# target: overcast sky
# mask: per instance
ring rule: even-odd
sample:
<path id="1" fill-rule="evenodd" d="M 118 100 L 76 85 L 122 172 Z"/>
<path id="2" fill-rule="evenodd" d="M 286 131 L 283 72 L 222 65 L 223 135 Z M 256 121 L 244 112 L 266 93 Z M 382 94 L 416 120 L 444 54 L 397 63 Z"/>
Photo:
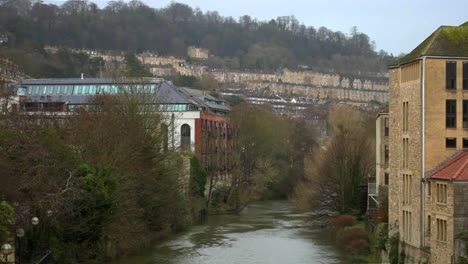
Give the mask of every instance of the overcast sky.
<path id="1" fill-rule="evenodd" d="M 339 30 L 347 34 L 353 26 L 357 26 L 359 31 L 366 33 L 370 38 L 376 42 L 377 50 L 383 49 L 397 56 L 400 52 L 408 53 L 441 25 L 460 25 L 468 20 L 468 0 L 233 0 L 179 0 L 175 2 L 185 3 L 193 7 L 198 7 L 204 11 L 217 11 L 223 16 L 231 16 L 237 18 L 246 14 L 261 20 L 268 20 L 280 16 L 293 15 L 301 22 L 308 26 L 318 27 L 323 26 L 335 31 Z M 167 6 L 172 0 L 141 0 L 148 5 L 158 8 Z M 105 7 L 109 0 L 92 0 L 101 7 Z M 65 0 L 48 0 L 44 2 L 59 4 L 65 2 Z"/>

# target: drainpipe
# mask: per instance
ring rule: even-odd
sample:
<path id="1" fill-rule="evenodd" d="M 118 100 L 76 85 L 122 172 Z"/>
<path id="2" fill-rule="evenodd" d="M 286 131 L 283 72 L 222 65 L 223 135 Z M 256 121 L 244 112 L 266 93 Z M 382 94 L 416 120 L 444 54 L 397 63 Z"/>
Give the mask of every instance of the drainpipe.
<path id="1" fill-rule="evenodd" d="M 426 58 L 424 55 L 422 62 L 422 83 L 421 87 L 422 99 L 422 128 L 421 134 L 422 136 L 422 164 L 421 168 L 422 172 L 421 191 L 421 244 L 421 248 L 425 246 L 425 209 L 425 190 L 424 186 L 425 170 L 425 92 L 426 62 Z"/>

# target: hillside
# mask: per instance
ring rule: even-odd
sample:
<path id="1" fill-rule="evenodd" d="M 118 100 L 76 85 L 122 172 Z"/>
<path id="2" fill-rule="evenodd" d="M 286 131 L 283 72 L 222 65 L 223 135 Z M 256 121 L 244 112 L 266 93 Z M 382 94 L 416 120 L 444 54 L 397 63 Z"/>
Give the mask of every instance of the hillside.
<path id="1" fill-rule="evenodd" d="M 1 0 L 0 5 L 0 35 L 6 36 L 8 40 L 1 45 L 0 53 L 16 61 L 21 66 L 25 65 L 17 57 L 27 57 L 17 50 L 40 54 L 45 45 L 82 49 L 126 51 L 138 52 L 147 51 L 164 56 L 187 57 L 187 47 L 194 46 L 208 50 L 211 55 L 203 63 L 212 68 L 222 68 L 234 70 L 274 71 L 283 68 L 296 69 L 300 67 L 334 73 L 369 76 L 380 75 L 394 58 L 383 51 L 375 52 L 373 43 L 367 35 L 353 28 L 349 34 L 332 31 L 324 27 L 316 28 L 302 24 L 292 16 L 282 17 L 268 21 L 259 21 L 246 15 L 236 20 L 231 17 L 224 17 L 216 12 L 203 12 L 183 4 L 173 3 L 165 8 L 157 9 L 151 8 L 139 1 L 131 1 L 127 4 L 121 1 L 112 1 L 102 9 L 92 2 L 84 0 L 70 0 L 59 6 L 38 1 L 32 4 L 30 0 Z M 60 68 L 61 62 L 53 66 Z"/>

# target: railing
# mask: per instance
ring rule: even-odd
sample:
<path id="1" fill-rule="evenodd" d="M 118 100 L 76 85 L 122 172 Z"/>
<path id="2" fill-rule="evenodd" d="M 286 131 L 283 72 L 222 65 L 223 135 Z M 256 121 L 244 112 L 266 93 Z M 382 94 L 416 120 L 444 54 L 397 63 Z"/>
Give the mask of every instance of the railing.
<path id="1" fill-rule="evenodd" d="M 39 260 L 36 262 L 34 263 L 37 264 L 46 264 L 50 263 L 51 257 L 51 251 L 47 251 L 45 255 Z"/>

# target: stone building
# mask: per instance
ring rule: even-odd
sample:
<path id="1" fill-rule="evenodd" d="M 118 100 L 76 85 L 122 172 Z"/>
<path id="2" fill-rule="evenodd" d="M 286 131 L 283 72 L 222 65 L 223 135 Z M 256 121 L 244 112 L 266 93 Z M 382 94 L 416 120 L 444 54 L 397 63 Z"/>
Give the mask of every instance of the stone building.
<path id="1" fill-rule="evenodd" d="M 191 46 L 187 48 L 187 53 L 190 58 L 200 59 L 204 60 L 209 58 L 209 51 L 206 49 Z"/>
<path id="2" fill-rule="evenodd" d="M 378 113 L 376 120 L 376 171 L 375 178 L 373 177 L 369 179 L 368 188 L 368 193 L 369 197 L 368 202 L 368 211 L 378 207 L 378 201 L 379 189 L 387 187 L 389 182 L 389 122 L 388 111 Z"/>
<path id="3" fill-rule="evenodd" d="M 392 64 L 389 68 L 390 75 L 389 104 L 389 226 L 390 237 L 399 234 L 400 244 L 400 255 L 406 263 L 450 263 L 455 260 L 454 245 L 455 235 L 453 206 L 458 203 L 453 195 L 454 189 L 450 189 L 449 184 L 441 189 L 448 196 L 444 201 L 444 211 L 437 202 L 435 208 L 428 197 L 441 181 L 449 182 L 454 175 L 447 175 L 445 180 L 431 174 L 447 159 L 454 159 L 453 155 L 458 150 L 468 147 L 468 54 L 468 22 L 460 26 L 441 26 L 409 54 Z M 462 225 L 468 224 L 462 219 Z M 446 173 L 457 173 L 451 170 Z"/>

